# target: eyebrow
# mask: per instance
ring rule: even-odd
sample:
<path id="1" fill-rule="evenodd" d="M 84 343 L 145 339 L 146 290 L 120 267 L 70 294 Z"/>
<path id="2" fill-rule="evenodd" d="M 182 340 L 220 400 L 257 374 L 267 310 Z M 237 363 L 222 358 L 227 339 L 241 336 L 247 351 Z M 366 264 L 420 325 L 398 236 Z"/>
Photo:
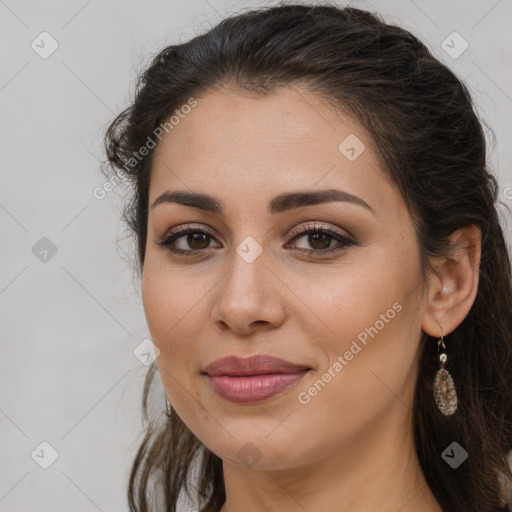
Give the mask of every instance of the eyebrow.
<path id="1" fill-rule="evenodd" d="M 326 189 L 315 191 L 299 191 L 281 194 L 272 199 L 269 203 L 268 208 L 271 214 L 276 214 L 285 212 L 294 209 L 324 203 L 338 201 L 347 202 L 361 206 L 376 214 L 374 209 L 365 201 L 360 197 L 338 189 Z M 224 216 L 224 210 L 221 202 L 214 197 L 207 194 L 181 190 L 174 191 L 167 191 L 162 194 L 153 202 L 152 209 L 163 203 L 174 203 L 195 208 Z"/>

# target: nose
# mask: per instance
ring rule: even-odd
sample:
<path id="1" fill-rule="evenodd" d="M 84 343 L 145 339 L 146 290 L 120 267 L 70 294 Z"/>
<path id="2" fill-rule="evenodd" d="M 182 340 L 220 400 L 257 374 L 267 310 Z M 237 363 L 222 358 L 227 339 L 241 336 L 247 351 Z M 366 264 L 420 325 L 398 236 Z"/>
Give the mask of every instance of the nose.
<path id="1" fill-rule="evenodd" d="M 214 289 L 216 293 L 215 302 L 212 312 L 212 321 L 222 331 L 230 330 L 238 334 L 246 336 L 261 330 L 267 330 L 279 327 L 285 321 L 286 311 L 282 291 L 287 288 L 276 276 L 276 271 L 268 267 L 264 253 L 251 263 L 246 262 L 238 253 L 234 252 L 231 264 L 231 268 Z"/>

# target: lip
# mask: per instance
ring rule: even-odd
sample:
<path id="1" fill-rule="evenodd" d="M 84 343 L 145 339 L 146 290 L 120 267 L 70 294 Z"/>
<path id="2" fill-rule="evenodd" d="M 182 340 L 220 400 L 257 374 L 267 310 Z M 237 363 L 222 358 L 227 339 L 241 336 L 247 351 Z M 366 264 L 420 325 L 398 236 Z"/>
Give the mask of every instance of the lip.
<path id="1" fill-rule="evenodd" d="M 295 373 L 311 369 L 307 366 L 293 363 L 283 359 L 268 355 L 258 355 L 247 357 L 241 357 L 234 355 L 218 359 L 209 364 L 203 371 L 211 376 L 218 376 L 222 375 L 233 376 L 244 376 L 259 375 L 281 373 Z"/>
<path id="2" fill-rule="evenodd" d="M 208 365 L 203 371 L 208 377 L 211 387 L 218 395 L 227 400 L 237 403 L 253 403 L 265 400 L 285 391 L 308 374 L 311 369 L 307 366 L 293 363 L 283 359 L 267 355 L 258 355 L 243 358 L 236 356 L 230 356 L 219 359 Z"/>

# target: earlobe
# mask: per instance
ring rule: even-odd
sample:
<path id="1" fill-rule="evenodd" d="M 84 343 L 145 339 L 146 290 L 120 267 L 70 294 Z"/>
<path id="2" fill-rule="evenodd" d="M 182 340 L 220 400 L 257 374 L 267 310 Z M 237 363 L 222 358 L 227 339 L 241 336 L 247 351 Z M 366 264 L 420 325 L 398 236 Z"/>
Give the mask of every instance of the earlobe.
<path id="1" fill-rule="evenodd" d="M 426 298 L 425 310 L 422 321 L 422 329 L 428 334 L 435 337 L 440 337 L 442 333 L 446 335 L 455 330 L 468 314 L 476 297 L 479 280 L 479 271 L 481 252 L 481 231 L 479 227 L 473 224 L 461 228 L 452 234 L 452 250 L 449 257 L 440 257 L 432 262 L 433 270 L 429 280 L 429 286 Z"/>

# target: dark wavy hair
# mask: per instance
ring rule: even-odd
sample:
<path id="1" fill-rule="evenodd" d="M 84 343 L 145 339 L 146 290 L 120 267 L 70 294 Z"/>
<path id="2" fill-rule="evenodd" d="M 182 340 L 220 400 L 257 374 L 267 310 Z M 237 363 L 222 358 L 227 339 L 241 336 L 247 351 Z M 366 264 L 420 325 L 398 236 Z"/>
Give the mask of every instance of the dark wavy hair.
<path id="1" fill-rule="evenodd" d="M 512 448 L 512 300 L 511 262 L 499 218 L 497 181 L 487 167 L 485 136 L 467 87 L 414 36 L 400 27 L 385 23 L 379 15 L 351 7 L 280 4 L 226 17 L 217 26 L 185 43 L 168 46 L 159 53 L 139 77 L 133 102 L 111 122 L 105 134 L 106 163 L 103 173 L 128 179 L 132 193 L 123 211 L 123 219 L 138 245 L 138 273 L 143 270 L 147 231 L 149 187 L 154 149 L 134 163 L 133 157 L 165 120 L 188 100 L 228 86 L 242 92 L 260 96 L 295 84 L 327 100 L 333 107 L 356 117 L 374 140 L 383 169 L 402 194 L 416 229 L 424 277 L 432 255 L 450 257 L 450 235 L 465 225 L 475 224 L 481 228 L 482 240 L 478 291 L 471 310 L 456 330 L 444 338 L 449 352 L 448 368 L 454 379 L 460 404 L 454 416 L 444 417 L 433 400 L 432 381 L 438 367 L 436 339 L 423 332 L 418 355 L 418 373 L 412 417 L 416 452 L 429 486 L 444 511 L 506 512 L 506 487 L 512 478 L 507 456 Z M 157 493 L 168 512 L 175 512 L 181 491 L 198 501 L 200 512 L 217 512 L 226 500 L 221 461 L 184 424 L 174 411 L 159 423 L 148 415 L 148 396 L 155 374 L 155 365 L 149 371 L 143 391 L 143 415 L 147 429 L 130 474 L 128 495 L 131 512 L 148 512 Z M 466 462 L 453 470 L 440 455 L 455 440 L 470 454 Z M 195 463 L 199 469 L 194 497 L 190 493 L 188 483 Z"/>

